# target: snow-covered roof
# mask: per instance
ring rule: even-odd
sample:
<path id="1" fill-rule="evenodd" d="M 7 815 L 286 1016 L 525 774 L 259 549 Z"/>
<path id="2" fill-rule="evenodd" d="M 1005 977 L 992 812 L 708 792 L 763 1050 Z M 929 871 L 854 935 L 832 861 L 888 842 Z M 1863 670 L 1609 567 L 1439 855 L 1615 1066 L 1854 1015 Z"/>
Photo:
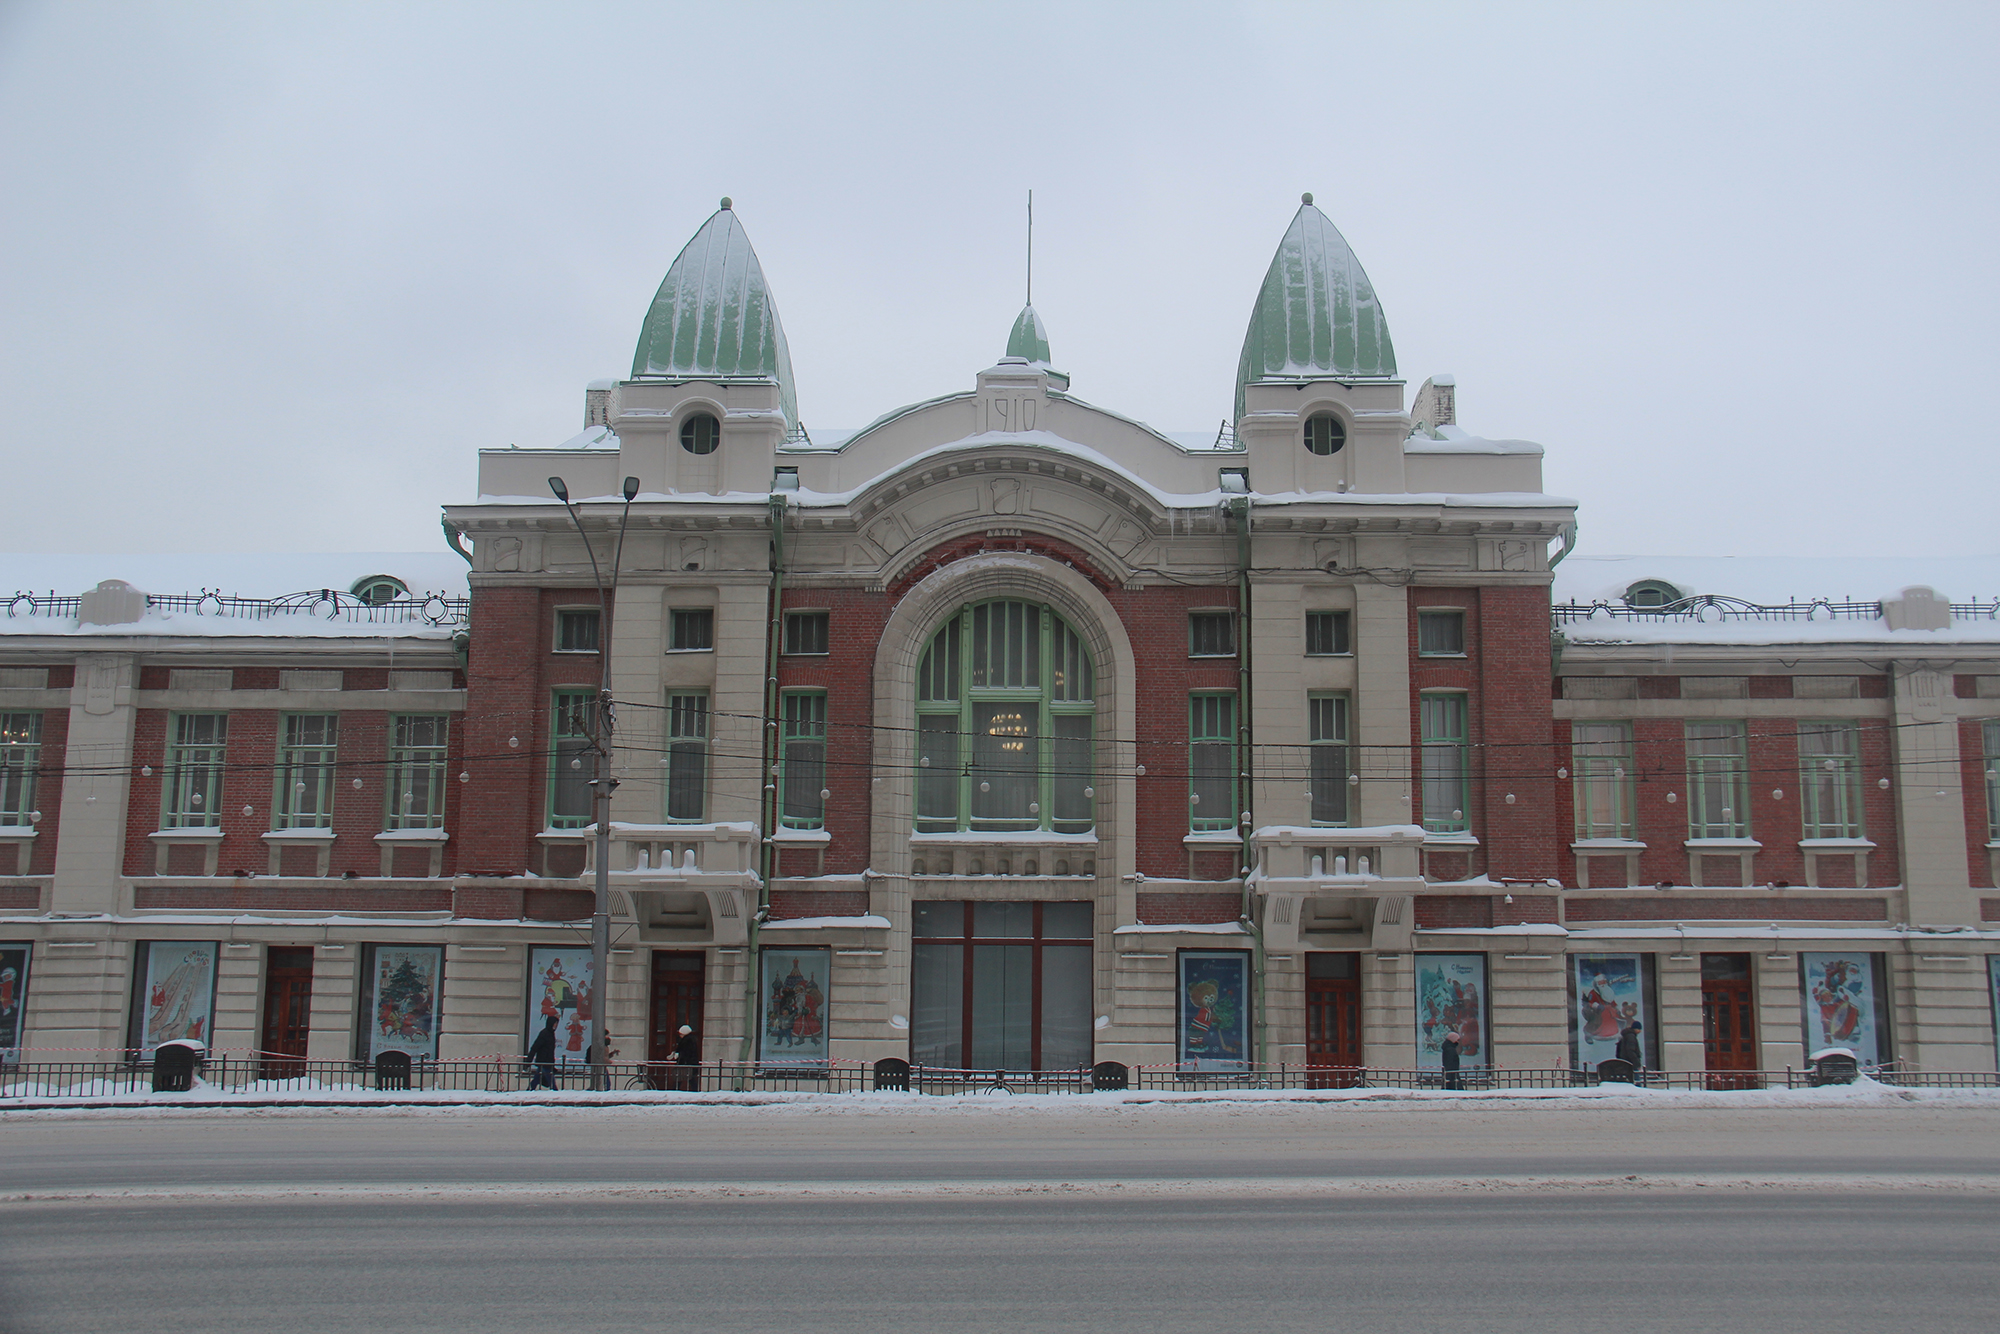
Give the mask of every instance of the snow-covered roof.
<path id="1" fill-rule="evenodd" d="M 436 551 L 412 552 L 269 553 L 245 552 L 210 554 L 172 553 L 0 554 L 0 596 L 20 592 L 74 596 L 114 578 L 152 595 L 196 594 L 205 591 L 251 598 L 273 598 L 307 590 L 330 589 L 346 594 L 360 579 L 383 574 L 400 580 L 415 597 L 434 592 L 453 599 L 468 596 L 467 563 L 441 544 Z"/>
<path id="2" fill-rule="evenodd" d="M 1720 595 L 1760 604 L 1778 604 L 1819 599 L 1834 601 L 1870 601 L 1898 597 L 1905 588 L 1925 585 L 1954 601 L 1989 600 L 2000 593 L 2000 555 L 1972 557 L 1780 557 L 1570 555 L 1555 570 L 1551 596 L 1556 603 L 1620 602 L 1632 584 L 1649 580 L 1665 581 L 1685 596 Z"/>

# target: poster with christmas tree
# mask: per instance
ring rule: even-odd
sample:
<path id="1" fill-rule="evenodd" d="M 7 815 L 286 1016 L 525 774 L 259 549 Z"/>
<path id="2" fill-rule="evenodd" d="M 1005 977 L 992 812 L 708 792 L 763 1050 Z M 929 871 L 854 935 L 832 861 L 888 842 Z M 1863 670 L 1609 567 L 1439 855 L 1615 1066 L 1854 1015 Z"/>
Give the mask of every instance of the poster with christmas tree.
<path id="1" fill-rule="evenodd" d="M 437 1053 L 437 1003 L 442 947 L 380 947 L 374 950 L 372 1024 L 368 1055 L 371 1060 L 388 1051 L 406 1052 L 414 1060 L 434 1060 Z"/>

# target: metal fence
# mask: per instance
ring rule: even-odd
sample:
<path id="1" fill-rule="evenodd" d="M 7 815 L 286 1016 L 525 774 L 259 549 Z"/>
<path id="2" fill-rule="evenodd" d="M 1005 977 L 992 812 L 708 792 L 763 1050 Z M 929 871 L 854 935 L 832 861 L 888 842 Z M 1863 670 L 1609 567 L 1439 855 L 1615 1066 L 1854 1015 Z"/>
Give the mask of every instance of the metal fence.
<path id="1" fill-rule="evenodd" d="M 904 1089 L 923 1095 L 1079 1094 L 1109 1087 L 1156 1093 L 1227 1093 L 1252 1091 L 1371 1090 L 1496 1092 L 1590 1088 L 1613 1083 L 1593 1071 L 1565 1069 L 1462 1069 L 1450 1084 L 1442 1071 L 1287 1065 L 1229 1071 L 1165 1065 L 1032 1072 L 958 1069 L 837 1061 L 822 1066 L 796 1067 L 757 1063 L 711 1062 L 689 1067 L 665 1063 L 619 1063 L 603 1067 L 611 1093 L 843 1093 Z M 193 1087 L 184 1096 L 230 1095 L 303 1097 L 390 1093 L 538 1094 L 533 1067 L 516 1060 L 414 1062 L 406 1074 L 360 1061 L 308 1061 L 251 1054 L 213 1055 L 196 1067 Z M 154 1071 L 150 1062 L 25 1063 L 0 1069 L 0 1099 L 102 1099 L 154 1093 Z M 1825 1081 L 1808 1068 L 1769 1071 L 1639 1072 L 1631 1083 L 1644 1088 L 1686 1090 L 1795 1089 Z M 1884 1086 L 1937 1089 L 2000 1088 L 2000 1073 L 1880 1069 L 1865 1074 Z M 589 1067 L 557 1066 L 554 1092 L 584 1092 L 592 1087 Z"/>
<path id="2" fill-rule="evenodd" d="M 357 623 L 400 625 L 456 626 L 467 622 L 468 598 L 437 593 L 414 595 L 378 603 L 338 589 L 306 590 L 273 598 L 253 598 L 208 591 L 190 594 L 147 595 L 147 608 L 172 613 L 255 620 L 300 616 Z M 33 617 L 74 618 L 80 614 L 81 596 L 18 592 L 3 604 L 8 618 Z"/>
<path id="3" fill-rule="evenodd" d="M 1550 610 L 1557 626 L 1585 621 L 1601 616 L 1609 619 L 1663 623 L 1688 622 L 1737 622 L 1880 620 L 1884 616 L 1881 602 L 1816 599 L 1775 604 L 1761 604 L 1725 595 L 1704 594 L 1653 607 L 1608 601 L 1557 604 Z M 2000 599 L 1986 602 L 1975 600 L 1949 604 L 1954 620 L 2000 619 Z"/>

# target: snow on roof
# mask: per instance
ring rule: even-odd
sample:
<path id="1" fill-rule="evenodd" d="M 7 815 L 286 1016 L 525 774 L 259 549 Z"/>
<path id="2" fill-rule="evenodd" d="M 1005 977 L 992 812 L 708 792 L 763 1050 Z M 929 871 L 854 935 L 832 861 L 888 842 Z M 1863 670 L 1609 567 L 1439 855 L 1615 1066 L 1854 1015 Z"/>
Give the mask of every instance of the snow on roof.
<path id="1" fill-rule="evenodd" d="M 1905 588 L 1923 585 L 1954 601 L 1988 600 L 2000 593 L 2000 555 L 1973 557 L 1866 557 L 1590 556 L 1571 554 L 1554 572 L 1552 599 L 1557 603 L 1620 602 L 1629 586 L 1646 579 L 1668 582 L 1684 596 L 1713 593 L 1761 604 L 1777 604 L 1818 599 L 1869 601 L 1898 597 Z M 1849 622 L 1847 637 L 1853 637 L 1854 626 Z"/>
<path id="2" fill-rule="evenodd" d="M 115 578 L 151 595 L 167 595 L 213 591 L 230 597 L 273 598 L 301 591 L 329 589 L 347 593 L 359 579 L 386 574 L 401 580 L 414 596 L 435 592 L 455 599 L 468 596 L 467 564 L 441 544 L 438 550 L 422 552 L 258 553 L 190 554 L 186 553 L 0 554 L 0 594 L 28 592 L 74 596 Z"/>

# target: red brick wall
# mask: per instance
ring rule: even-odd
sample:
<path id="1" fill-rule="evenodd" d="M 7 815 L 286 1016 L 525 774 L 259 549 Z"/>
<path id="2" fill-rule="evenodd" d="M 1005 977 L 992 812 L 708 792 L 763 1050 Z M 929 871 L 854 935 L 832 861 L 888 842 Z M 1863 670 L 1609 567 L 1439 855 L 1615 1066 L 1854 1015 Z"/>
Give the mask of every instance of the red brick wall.
<path id="1" fill-rule="evenodd" d="M 1974 888 L 1994 888 L 1987 849 L 1989 827 L 1983 719 L 1960 722 L 1961 780 L 1970 883 Z M 1975 678 L 1959 678 L 1970 682 Z"/>
<path id="2" fill-rule="evenodd" d="M 770 895 L 771 918 L 789 920 L 827 916 L 850 917 L 867 915 L 869 909 L 868 894 L 865 890 L 832 891 L 773 890 Z"/>
<path id="3" fill-rule="evenodd" d="M 1574 898 L 1567 905 L 1566 919 L 1571 924 L 1595 921 L 1676 921 L 1707 920 L 1880 922 L 1887 919 L 1887 900 L 1878 898 L 1705 898 L 1659 897 L 1655 898 Z"/>
<path id="4" fill-rule="evenodd" d="M 828 874 L 858 874 L 870 861 L 869 823 L 872 813 L 873 724 L 875 659 L 884 625 L 900 596 L 885 596 L 857 588 L 810 586 L 785 590 L 784 608 L 826 610 L 829 614 L 828 654 L 779 657 L 780 689 L 826 691 L 828 727 L 825 827 L 831 841 L 824 848 L 823 871 Z M 821 868 L 821 858 L 813 851 L 792 849 L 781 852 L 780 875 L 812 875 Z M 754 737 L 758 729 L 749 726 L 741 734 Z"/>
<path id="5" fill-rule="evenodd" d="M 216 886 L 135 886 L 135 907 L 154 910 L 175 909 L 210 912 L 239 912 L 268 910 L 323 913 L 373 912 L 441 912 L 451 909 L 452 891 L 440 882 L 417 885 L 378 885 L 366 887 L 337 883 L 301 887 L 251 883 Z"/>
<path id="6" fill-rule="evenodd" d="M 1239 921 L 1241 912 L 1241 898 L 1238 893 L 1222 892 L 1192 893 L 1151 893 L 1142 891 L 1137 894 L 1137 921 L 1150 925 L 1216 924 Z"/>
<path id="7" fill-rule="evenodd" d="M 1415 901 L 1415 925 L 1417 929 L 1463 928 L 1482 928 L 1494 925 L 1494 899 L 1484 895 L 1447 895 L 1428 894 L 1418 896 Z"/>

